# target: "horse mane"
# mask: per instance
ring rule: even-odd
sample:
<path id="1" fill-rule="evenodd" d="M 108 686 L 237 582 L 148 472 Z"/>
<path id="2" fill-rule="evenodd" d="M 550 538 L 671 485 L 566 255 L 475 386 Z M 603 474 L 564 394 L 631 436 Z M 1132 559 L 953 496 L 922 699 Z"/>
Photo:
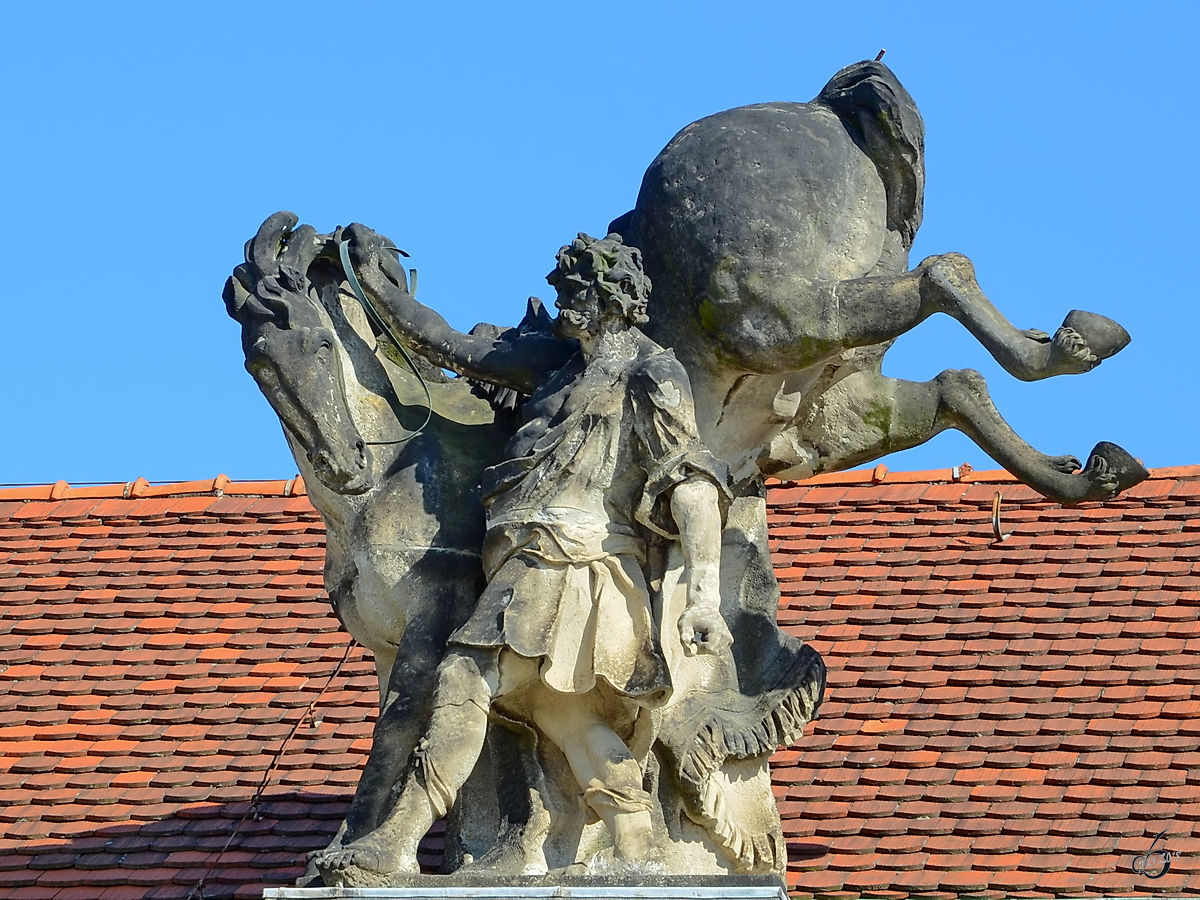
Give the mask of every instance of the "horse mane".
<path id="1" fill-rule="evenodd" d="M 888 67 L 877 61 L 863 61 L 844 68 L 831 79 L 813 102 L 827 106 L 842 120 L 853 139 L 875 164 L 885 187 L 889 228 L 899 232 L 905 249 L 911 247 L 923 216 L 924 168 L 924 128 L 923 121 L 912 97 Z"/>
<path id="2" fill-rule="evenodd" d="M 272 323 L 283 329 L 289 329 L 295 313 L 294 307 L 283 291 L 277 293 L 269 288 L 279 288 L 272 277 L 264 278 L 259 284 L 269 289 L 252 292 L 245 289 L 245 283 L 254 281 L 252 275 L 246 265 L 235 267 L 234 273 L 226 282 L 222 295 L 229 316 L 244 326 L 266 322 Z"/>

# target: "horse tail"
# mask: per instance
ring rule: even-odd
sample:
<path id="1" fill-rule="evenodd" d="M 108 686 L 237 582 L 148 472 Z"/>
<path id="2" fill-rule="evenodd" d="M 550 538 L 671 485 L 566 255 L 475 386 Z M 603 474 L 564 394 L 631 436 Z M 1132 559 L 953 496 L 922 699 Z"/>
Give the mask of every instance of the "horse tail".
<path id="1" fill-rule="evenodd" d="M 885 186 L 889 228 L 900 233 L 905 249 L 911 247 L 923 213 L 924 169 L 924 127 L 922 118 L 911 96 L 888 67 L 877 61 L 863 61 L 842 69 L 827 84 L 813 102 L 822 104 L 838 115 L 857 144 L 873 161 Z"/>

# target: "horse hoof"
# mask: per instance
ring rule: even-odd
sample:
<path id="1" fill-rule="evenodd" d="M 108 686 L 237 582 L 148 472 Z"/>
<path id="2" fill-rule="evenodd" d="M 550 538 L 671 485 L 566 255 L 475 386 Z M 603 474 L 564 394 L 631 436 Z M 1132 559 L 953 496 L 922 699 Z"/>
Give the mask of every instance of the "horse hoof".
<path id="1" fill-rule="evenodd" d="M 1081 310 L 1072 310 L 1063 321 L 1063 327 L 1074 330 L 1083 338 L 1089 350 L 1101 361 L 1114 355 L 1130 343 L 1131 336 L 1119 323 L 1107 317 Z"/>
<path id="2" fill-rule="evenodd" d="M 1115 484 L 1114 496 L 1149 478 L 1149 471 L 1130 454 L 1118 445 L 1108 442 L 1100 442 L 1092 450 L 1083 472 L 1102 470 Z"/>

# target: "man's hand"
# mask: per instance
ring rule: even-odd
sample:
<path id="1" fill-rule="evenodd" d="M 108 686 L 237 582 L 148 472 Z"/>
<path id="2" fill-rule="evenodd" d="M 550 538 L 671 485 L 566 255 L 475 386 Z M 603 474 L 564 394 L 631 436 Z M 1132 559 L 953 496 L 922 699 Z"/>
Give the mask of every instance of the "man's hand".
<path id="1" fill-rule="evenodd" d="M 700 653 L 720 654 L 732 645 L 732 637 L 718 608 L 706 605 L 693 604 L 688 606 L 679 621 L 680 636 L 685 653 L 690 657 Z"/>
<path id="2" fill-rule="evenodd" d="M 416 286 L 415 273 L 410 287 L 400 253 L 392 242 L 362 224 L 354 223 L 334 237 L 348 242 L 350 259 L 358 279 L 376 311 L 392 332 L 430 362 L 474 379 L 505 387 L 524 394 L 532 394 L 544 373 L 557 371 L 575 351 L 574 345 L 554 340 L 548 335 L 533 333 L 511 340 L 498 340 L 490 334 L 465 334 L 453 329 L 439 313 L 415 300 Z"/>
<path id="3" fill-rule="evenodd" d="M 350 243 L 350 256 L 359 278 L 373 293 L 394 296 L 398 294 L 407 300 L 413 300 L 404 266 L 400 260 L 400 255 L 407 256 L 392 241 L 360 223 L 352 223 L 341 235 Z"/>
<path id="4" fill-rule="evenodd" d="M 690 656 L 700 653 L 719 654 L 732 645 L 732 637 L 720 612 L 719 571 L 716 566 L 689 566 L 687 606 L 679 621 L 680 636 L 685 653 Z"/>
<path id="5" fill-rule="evenodd" d="M 717 501 L 717 487 L 706 479 L 698 478 L 676 485 L 672 492 L 671 505 L 672 514 L 680 530 L 680 541 L 687 587 L 687 607 L 679 621 L 680 637 L 686 654 L 722 652 L 732 644 L 732 637 L 720 613 L 720 540 L 721 518 Z"/>

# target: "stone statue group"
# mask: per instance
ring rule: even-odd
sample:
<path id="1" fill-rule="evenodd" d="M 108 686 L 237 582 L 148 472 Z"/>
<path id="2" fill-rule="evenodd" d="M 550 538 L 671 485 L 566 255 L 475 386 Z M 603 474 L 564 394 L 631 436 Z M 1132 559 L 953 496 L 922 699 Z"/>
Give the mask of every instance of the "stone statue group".
<path id="1" fill-rule="evenodd" d="M 323 235 L 284 212 L 265 221 L 225 289 L 226 308 L 242 327 L 246 366 L 278 415 L 327 531 L 326 587 L 340 620 L 376 656 L 381 706 L 371 752 L 343 829 L 310 868 L 328 885 L 388 886 L 418 871 L 417 846 L 436 819 L 447 816 L 446 870 L 492 877 L 513 875 L 782 873 L 788 860 L 766 766 L 772 751 L 795 740 L 817 711 L 825 684 L 822 659 L 775 624 L 779 595 L 767 549 L 764 478 L 794 479 L 860 465 L 956 427 L 1033 488 L 1064 504 L 1109 499 L 1147 475 L 1119 446 L 1100 443 L 1087 460 L 1043 454 L 1021 440 L 997 413 L 977 372 L 948 370 L 927 383 L 886 378 L 880 364 L 891 341 L 936 312 L 956 317 L 1010 373 L 1024 380 L 1088 371 L 1129 342 L 1127 333 L 1109 318 L 1074 310 L 1055 333 L 1017 329 L 986 299 L 965 256 L 946 253 L 909 268 L 908 253 L 923 213 L 923 124 L 911 97 L 882 62 L 863 62 L 844 69 L 809 103 L 762 104 L 719 113 L 683 129 L 649 166 L 635 208 L 614 221 L 606 238 L 581 235 L 560 250 L 548 280 L 556 292 L 554 319 L 533 299 L 519 326 L 458 332 L 416 298 L 416 280 L 393 243 L 360 224 Z"/>

